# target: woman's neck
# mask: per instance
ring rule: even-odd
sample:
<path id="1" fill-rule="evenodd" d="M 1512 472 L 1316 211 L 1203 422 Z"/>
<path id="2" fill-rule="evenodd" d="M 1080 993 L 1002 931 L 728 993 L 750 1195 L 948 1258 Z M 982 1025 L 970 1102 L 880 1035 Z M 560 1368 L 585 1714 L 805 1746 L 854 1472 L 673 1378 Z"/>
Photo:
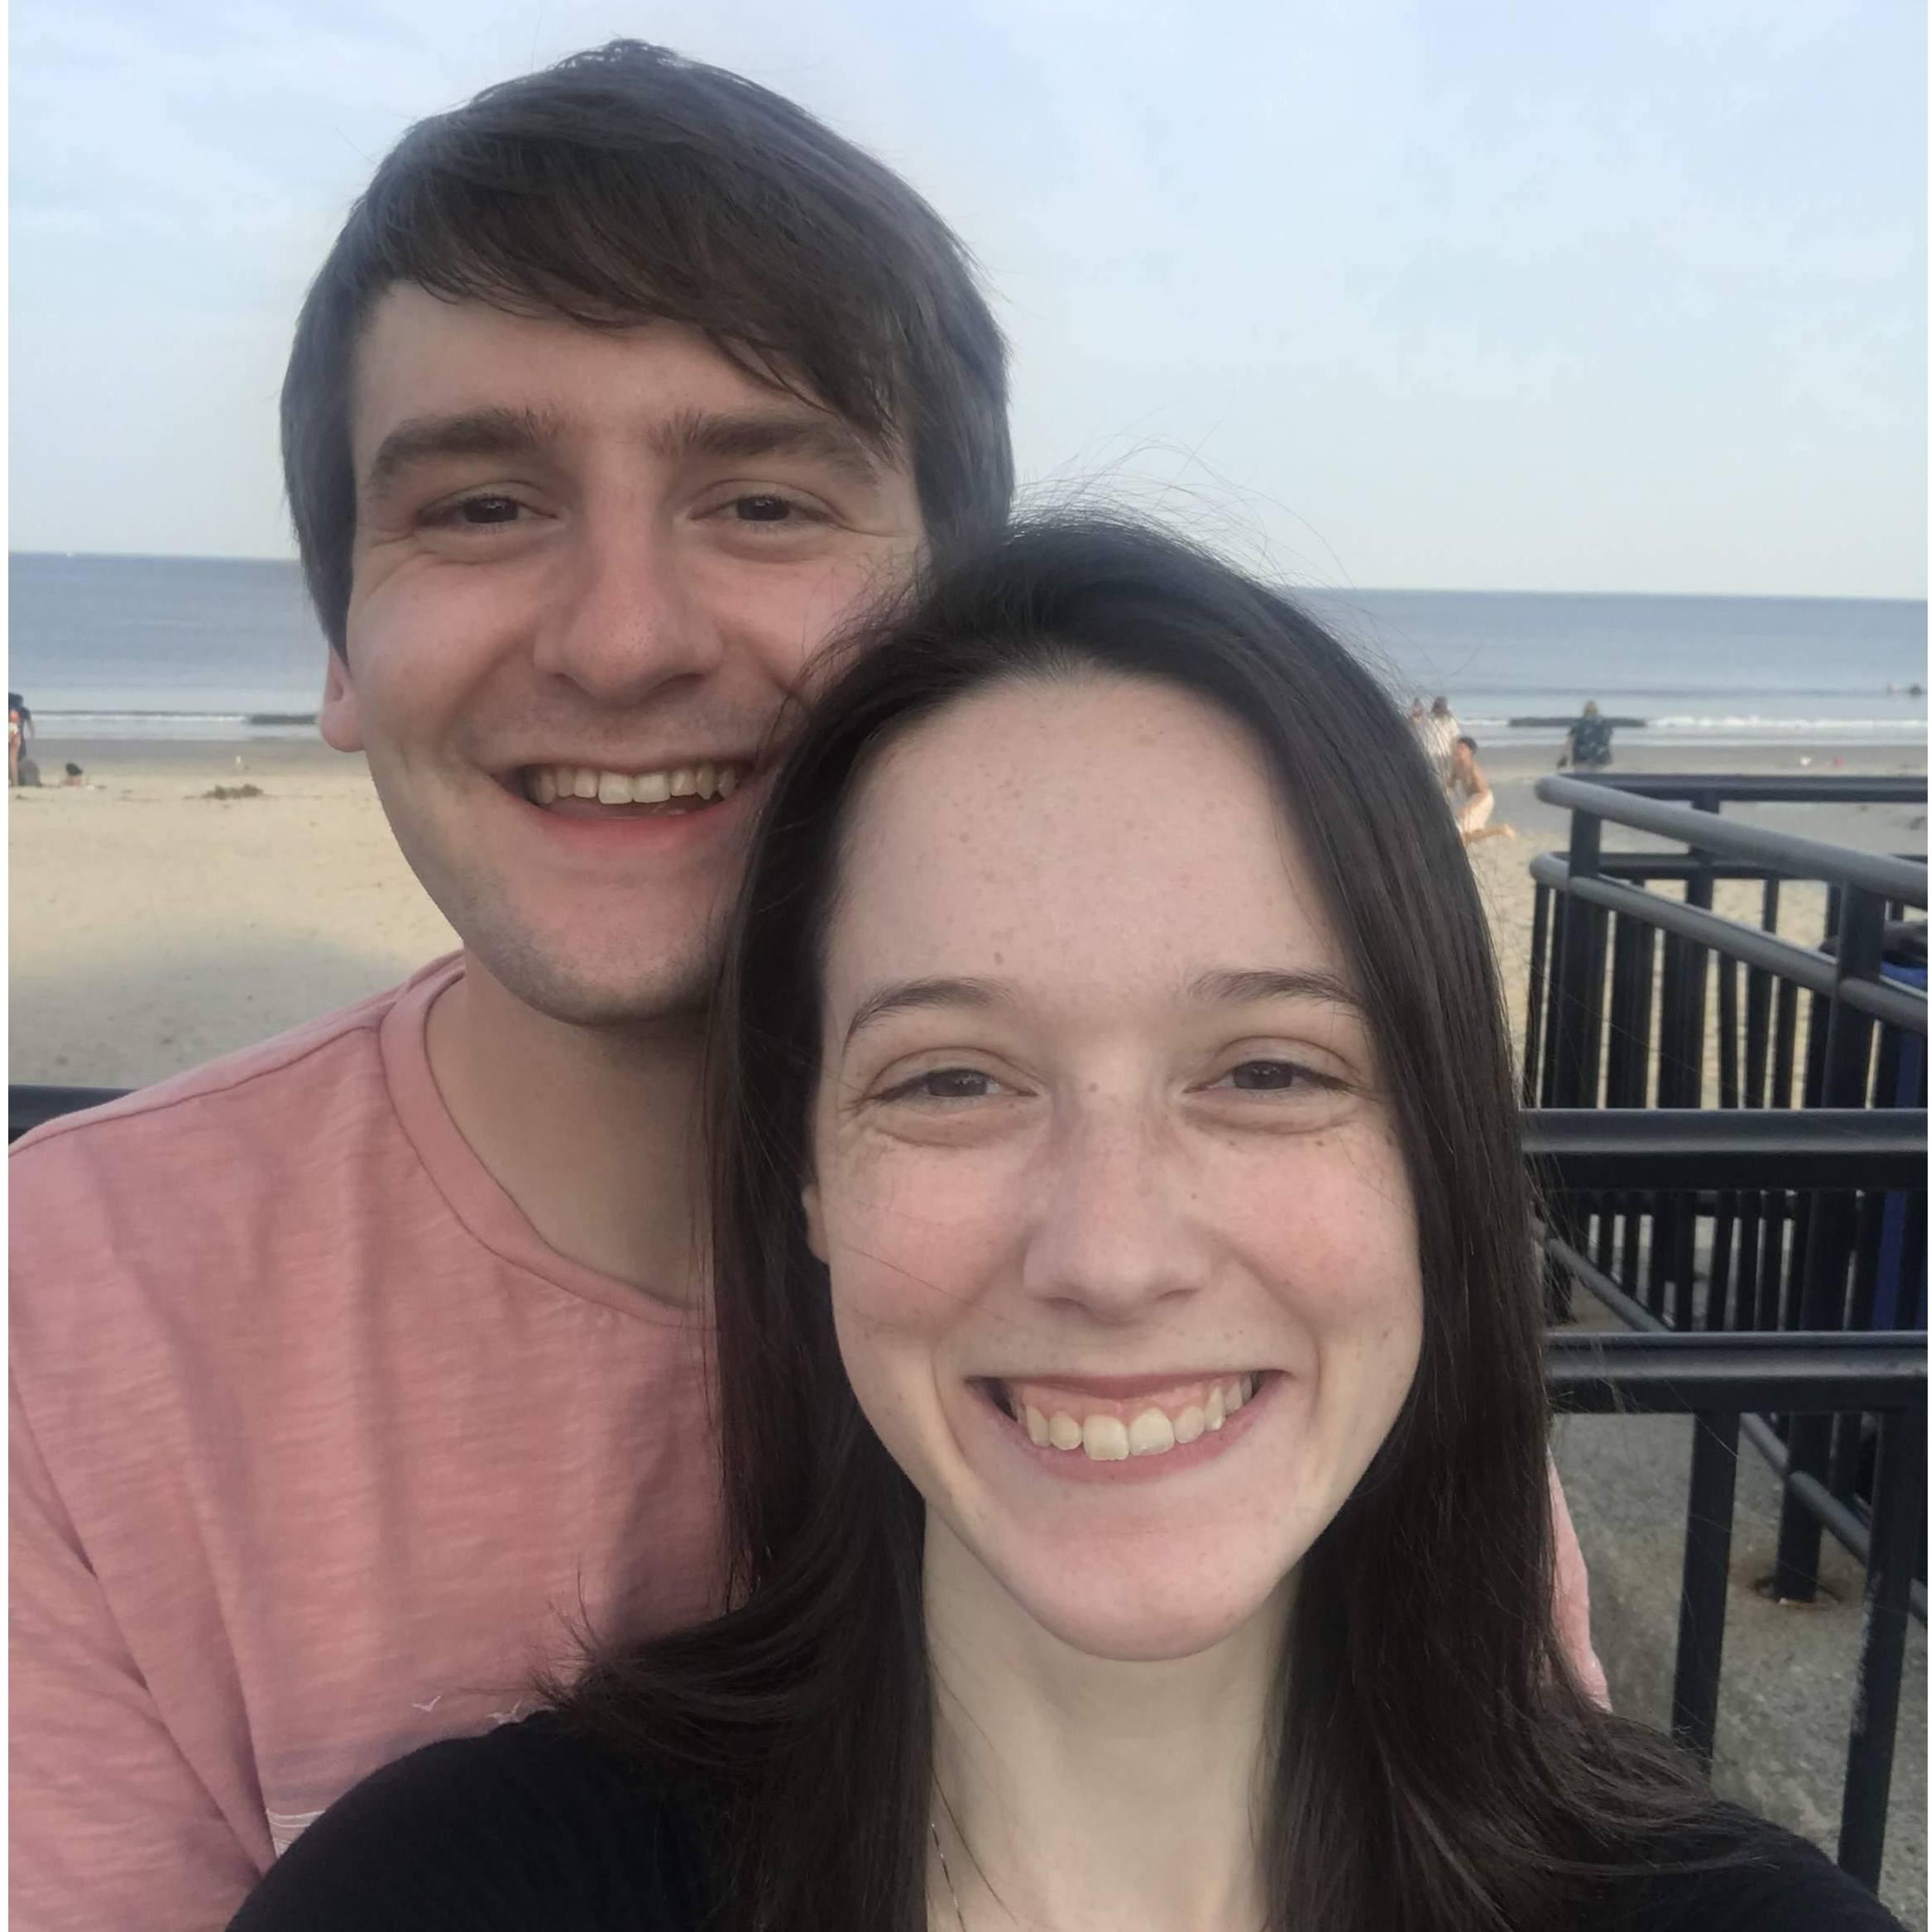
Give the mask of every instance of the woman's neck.
<path id="1" fill-rule="evenodd" d="M 1209 1652 L 1152 1664 L 1098 1659 L 1072 1650 L 1041 1627 L 934 1517 L 928 1522 L 925 1561 L 926 1624 L 933 1684 L 935 1818 L 945 1868 L 933 1855 L 933 1925 L 956 1932 L 955 1891 L 968 1932 L 1094 1932 L 1128 1925 L 1143 1932 L 1258 1932 L 1265 1916 L 1255 1829 L 1277 1660 L 1285 1628 L 1285 1595 Z"/>

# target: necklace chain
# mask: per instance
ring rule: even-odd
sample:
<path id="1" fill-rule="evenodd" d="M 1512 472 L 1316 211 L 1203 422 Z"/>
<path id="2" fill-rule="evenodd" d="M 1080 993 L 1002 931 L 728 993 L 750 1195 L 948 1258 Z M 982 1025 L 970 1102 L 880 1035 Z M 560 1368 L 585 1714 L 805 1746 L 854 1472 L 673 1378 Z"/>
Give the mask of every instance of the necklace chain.
<path id="1" fill-rule="evenodd" d="M 935 1815 L 930 1820 L 931 1834 L 940 1867 L 954 1910 L 959 1932 L 966 1932 L 966 1923 L 960 1899 L 951 1878 L 942 1843 Z"/>

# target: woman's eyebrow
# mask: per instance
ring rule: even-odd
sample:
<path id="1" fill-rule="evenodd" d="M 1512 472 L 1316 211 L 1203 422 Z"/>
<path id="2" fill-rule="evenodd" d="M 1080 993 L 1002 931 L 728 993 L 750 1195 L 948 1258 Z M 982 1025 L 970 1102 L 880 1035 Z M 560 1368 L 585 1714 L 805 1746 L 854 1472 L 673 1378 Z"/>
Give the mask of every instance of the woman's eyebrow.
<path id="1" fill-rule="evenodd" d="M 1205 971 L 1187 984 L 1183 996 L 1190 1004 L 1250 1004 L 1269 1000 L 1290 999 L 1338 1006 L 1359 1017 L 1363 1011 L 1358 998 L 1339 976 L 1326 971 L 1224 968 Z M 860 1003 L 846 1028 L 842 1044 L 846 1049 L 862 1030 L 896 1012 L 961 1006 L 979 1009 L 1013 1003 L 1013 992 L 998 982 L 974 978 L 937 976 L 889 982 L 874 988 Z"/>
<path id="2" fill-rule="evenodd" d="M 1279 998 L 1311 1001 L 1341 1007 L 1359 1016 L 1363 1010 L 1359 998 L 1339 976 L 1325 971 L 1231 968 L 1211 970 L 1199 976 L 1186 988 L 1186 999 L 1196 1004 L 1246 1004 Z"/>
<path id="3" fill-rule="evenodd" d="M 860 1030 L 894 1012 L 961 1005 L 980 1009 L 1002 1003 L 1009 996 L 992 982 L 962 977 L 932 977 L 886 983 L 876 988 L 860 1001 L 846 1029 L 842 1044 L 846 1049 Z"/>

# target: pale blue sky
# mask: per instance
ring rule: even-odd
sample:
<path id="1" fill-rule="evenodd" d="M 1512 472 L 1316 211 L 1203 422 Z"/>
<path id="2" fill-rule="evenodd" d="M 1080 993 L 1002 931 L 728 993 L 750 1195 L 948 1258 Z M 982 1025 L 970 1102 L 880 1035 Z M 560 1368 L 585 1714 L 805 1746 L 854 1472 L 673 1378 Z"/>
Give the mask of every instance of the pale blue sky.
<path id="1" fill-rule="evenodd" d="M 1016 352 L 1016 431 L 1023 474 L 1049 487 L 1099 482 L 1306 584 L 1923 597 L 1925 585 L 1925 24 L 1919 0 L 1240 0 L 680 1 L 616 6 L 575 1 L 16 0 L 12 12 L 12 548 L 290 555 L 275 443 L 275 400 L 293 314 L 347 204 L 405 125 L 497 79 L 621 32 L 659 41 L 775 86 L 874 151 L 925 191 L 980 255 Z"/>

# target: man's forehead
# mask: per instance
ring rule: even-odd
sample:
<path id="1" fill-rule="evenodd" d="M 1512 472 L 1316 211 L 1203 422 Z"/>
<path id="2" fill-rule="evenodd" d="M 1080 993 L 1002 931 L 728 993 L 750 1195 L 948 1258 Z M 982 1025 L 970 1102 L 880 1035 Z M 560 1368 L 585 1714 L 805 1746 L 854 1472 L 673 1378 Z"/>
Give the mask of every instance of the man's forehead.
<path id="1" fill-rule="evenodd" d="M 664 319 L 625 326 L 593 326 L 555 314 L 518 314 L 477 300 L 449 300 L 407 283 L 395 285 L 377 299 L 357 338 L 351 366 L 350 415 L 357 472 L 365 473 L 380 444 L 404 424 L 496 416 L 520 418 L 531 431 L 553 439 L 571 433 L 645 429 L 666 435 L 707 417 L 816 427 L 825 454 L 847 447 L 890 467 L 897 457 L 798 390 L 759 380 L 693 327 Z"/>

